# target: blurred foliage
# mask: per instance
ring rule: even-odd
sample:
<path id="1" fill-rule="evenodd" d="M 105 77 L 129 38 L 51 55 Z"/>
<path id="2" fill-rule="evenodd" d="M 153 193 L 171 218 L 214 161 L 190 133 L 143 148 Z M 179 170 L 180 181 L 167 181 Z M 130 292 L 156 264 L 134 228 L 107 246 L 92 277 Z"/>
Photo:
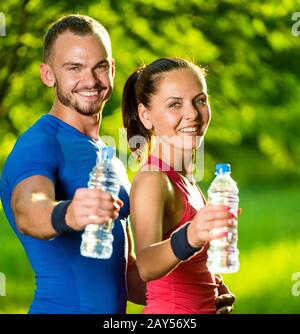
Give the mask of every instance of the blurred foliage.
<path id="1" fill-rule="evenodd" d="M 241 203 L 245 210 L 240 226 L 241 271 L 225 278 L 238 297 L 236 313 L 299 313 L 299 300 L 291 294 L 291 273 L 299 271 L 296 255 L 299 251 L 299 216 L 298 201 L 299 191 L 296 182 L 300 177 L 300 75 L 299 67 L 300 51 L 299 44 L 300 38 L 292 35 L 292 14 L 300 10 L 300 0 L 224 0 L 89 0 L 85 2 L 60 0 L 1 0 L 0 8 L 6 18 L 6 36 L 0 38 L 0 170 L 17 137 L 41 116 L 50 110 L 54 97 L 52 91 L 43 86 L 39 78 L 39 67 L 42 57 L 43 37 L 49 24 L 66 14 L 77 13 L 91 16 L 100 21 L 108 30 L 111 36 L 117 69 L 114 92 L 105 109 L 101 130 L 102 134 L 113 136 L 123 158 L 127 152 L 126 141 L 118 135 L 122 124 L 120 109 L 122 89 L 126 79 L 140 63 L 148 63 L 162 56 L 179 56 L 188 58 L 208 69 L 207 79 L 213 116 L 205 142 L 205 183 L 211 181 L 214 162 L 227 161 L 232 164 L 234 178 L 239 181 L 241 193 Z M 7 275 L 7 297 L 0 299 L 0 312 L 26 312 L 32 296 L 33 286 L 33 275 L 23 250 L 5 221 L 0 209 L 0 242 L 1 246 L 0 271 Z M 261 187 L 255 188 L 255 183 L 266 185 L 269 181 L 276 184 L 266 190 Z M 283 187 L 284 180 L 293 180 L 295 186 Z M 142 310 L 130 305 L 129 312 L 137 312 Z"/>
<path id="2" fill-rule="evenodd" d="M 113 135 L 118 145 L 118 129 L 115 124 L 122 126 L 120 111 L 121 94 L 125 80 L 138 64 L 152 61 L 161 56 L 183 56 L 205 66 L 209 70 L 207 78 L 213 113 L 213 119 L 205 141 L 206 168 L 211 171 L 216 161 L 230 161 L 233 165 L 236 176 L 241 183 L 264 179 L 273 180 L 282 176 L 295 177 L 300 175 L 300 143 L 299 139 L 300 125 L 300 76 L 298 61 L 300 56 L 299 39 L 292 35 L 292 14 L 300 9 L 300 1 L 290 0 L 279 1 L 213 0 L 140 0 L 128 1 L 90 0 L 84 4 L 80 1 L 7 0 L 1 2 L 0 9 L 6 16 L 6 37 L 0 37 L 0 115 L 1 119 L 0 136 L 1 140 L 0 163 L 1 167 L 16 138 L 41 115 L 48 112 L 53 100 L 53 92 L 43 86 L 39 78 L 39 66 L 42 55 L 43 36 L 49 24 L 65 14 L 76 13 L 89 15 L 100 21 L 110 31 L 117 68 L 114 93 L 105 110 L 102 133 Z M 248 168 L 251 160 L 256 168 Z"/>

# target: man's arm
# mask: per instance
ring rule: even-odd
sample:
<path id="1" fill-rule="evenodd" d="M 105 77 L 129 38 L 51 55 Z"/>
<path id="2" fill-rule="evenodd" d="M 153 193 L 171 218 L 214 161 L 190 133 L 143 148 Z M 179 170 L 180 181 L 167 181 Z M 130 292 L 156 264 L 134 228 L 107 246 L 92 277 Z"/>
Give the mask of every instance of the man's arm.
<path id="1" fill-rule="evenodd" d="M 36 175 L 27 178 L 19 183 L 15 188 L 12 195 L 11 204 L 17 225 L 21 233 L 35 237 L 35 238 L 47 240 L 57 236 L 58 234 L 52 225 L 51 218 L 53 210 L 59 203 L 55 201 L 55 188 L 53 183 L 48 177 Z M 93 189 L 81 188 L 76 191 L 73 199 L 67 210 L 65 219 L 68 226 L 74 230 L 78 231 L 84 229 L 85 226 L 92 223 L 97 224 L 101 224 L 107 222 L 110 218 L 115 219 L 118 217 L 118 212 L 122 203 L 119 199 L 116 199 L 109 194 L 98 189 Z"/>

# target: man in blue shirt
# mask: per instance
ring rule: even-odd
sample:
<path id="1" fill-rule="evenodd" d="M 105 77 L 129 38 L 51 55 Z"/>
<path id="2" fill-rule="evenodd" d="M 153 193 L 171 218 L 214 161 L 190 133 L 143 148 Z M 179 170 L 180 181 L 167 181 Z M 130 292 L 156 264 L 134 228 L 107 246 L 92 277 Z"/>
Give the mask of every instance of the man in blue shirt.
<path id="1" fill-rule="evenodd" d="M 55 101 L 49 114 L 43 116 L 19 138 L 5 164 L 1 178 L 0 192 L 4 210 L 12 227 L 22 243 L 35 273 L 36 281 L 36 289 L 29 313 L 125 313 L 127 299 L 137 303 L 144 303 L 144 286 L 137 273 L 130 234 L 130 230 L 126 220 L 129 213 L 129 184 L 125 169 L 119 160 L 115 159 L 121 182 L 121 188 L 118 199 L 103 190 L 86 188 L 90 171 L 96 162 L 97 153 L 104 144 L 100 139 L 98 134 L 104 105 L 111 95 L 115 70 L 109 35 L 103 26 L 89 17 L 77 15 L 69 15 L 52 24 L 45 37 L 44 54 L 44 63 L 40 65 L 41 79 L 45 85 L 55 89 Z M 111 219 L 115 219 L 113 254 L 109 260 L 100 260 L 83 257 L 80 253 L 81 234 L 87 224 L 102 224 Z"/>

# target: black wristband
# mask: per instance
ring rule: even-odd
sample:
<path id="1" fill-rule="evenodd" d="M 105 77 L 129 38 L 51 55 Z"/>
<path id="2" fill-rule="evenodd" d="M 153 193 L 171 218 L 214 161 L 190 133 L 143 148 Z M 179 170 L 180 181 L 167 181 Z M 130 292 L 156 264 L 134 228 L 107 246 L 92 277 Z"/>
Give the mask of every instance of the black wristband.
<path id="1" fill-rule="evenodd" d="M 74 230 L 66 224 L 65 217 L 67 209 L 71 202 L 71 200 L 64 200 L 66 201 L 62 201 L 55 206 L 52 212 L 51 218 L 51 222 L 53 227 L 59 234 L 71 232 L 74 232 Z"/>
<path id="2" fill-rule="evenodd" d="M 191 246 L 188 242 L 187 237 L 187 229 L 190 224 L 191 223 L 187 223 L 181 228 L 172 234 L 171 239 L 171 245 L 173 252 L 177 258 L 181 260 L 185 260 L 192 256 L 193 255 L 203 247 L 197 248 L 195 248 Z"/>

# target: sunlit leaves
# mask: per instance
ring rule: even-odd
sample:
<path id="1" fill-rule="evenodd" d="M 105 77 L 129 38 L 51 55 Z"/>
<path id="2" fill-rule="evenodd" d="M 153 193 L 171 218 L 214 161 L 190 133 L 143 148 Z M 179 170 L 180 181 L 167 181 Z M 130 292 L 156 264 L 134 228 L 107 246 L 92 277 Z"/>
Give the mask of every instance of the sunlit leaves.
<path id="1" fill-rule="evenodd" d="M 122 89 L 126 79 L 140 63 L 148 63 L 161 56 L 175 56 L 186 57 L 208 68 L 207 80 L 213 117 L 206 139 L 208 168 L 213 170 L 213 162 L 230 156 L 232 163 L 241 165 L 245 162 L 237 160 L 237 150 L 243 150 L 254 159 L 270 161 L 275 169 L 287 172 L 291 175 L 300 174 L 300 170 L 296 167 L 300 162 L 300 124 L 299 120 L 300 106 L 299 38 L 292 35 L 291 30 L 292 25 L 291 16 L 293 12 L 299 11 L 300 2 L 292 0 L 279 1 L 213 0 L 209 1 L 199 0 L 143 0 L 127 1 L 91 0 L 84 4 L 79 0 L 71 2 L 60 0 L 53 2 L 49 0 L 9 0 L 1 5 L 1 10 L 6 14 L 7 28 L 7 37 L 0 37 L 0 103 L 1 131 L 3 139 L 6 133 L 20 134 L 39 117 L 50 110 L 54 94 L 40 82 L 39 75 L 39 64 L 42 59 L 43 37 L 50 23 L 65 14 L 74 13 L 89 15 L 100 21 L 110 32 L 116 66 L 115 91 L 106 107 L 101 131 L 118 137 L 118 128 L 122 126 L 120 110 Z M 2 165 L 10 145 L 1 145 L 0 161 Z M 239 177 L 243 178 L 248 169 L 240 168 L 243 174 Z M 226 149 L 218 149 L 226 144 Z M 269 175 L 267 168 L 264 172 Z"/>

